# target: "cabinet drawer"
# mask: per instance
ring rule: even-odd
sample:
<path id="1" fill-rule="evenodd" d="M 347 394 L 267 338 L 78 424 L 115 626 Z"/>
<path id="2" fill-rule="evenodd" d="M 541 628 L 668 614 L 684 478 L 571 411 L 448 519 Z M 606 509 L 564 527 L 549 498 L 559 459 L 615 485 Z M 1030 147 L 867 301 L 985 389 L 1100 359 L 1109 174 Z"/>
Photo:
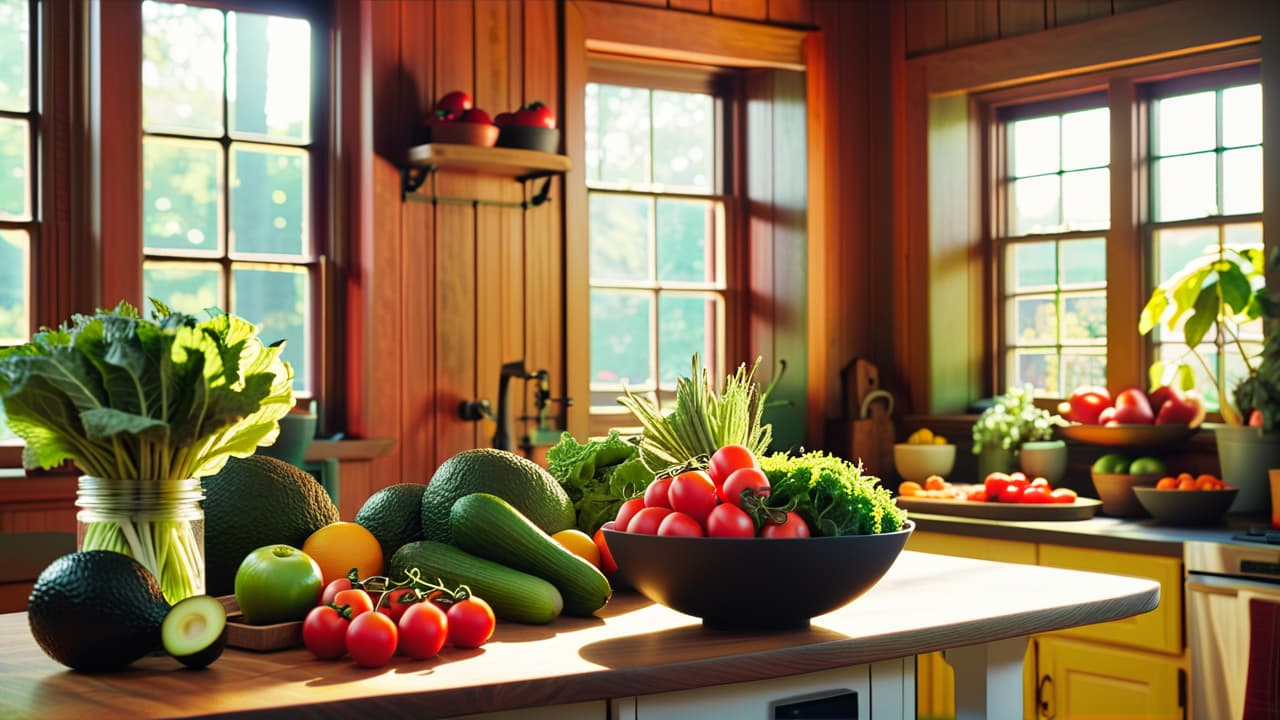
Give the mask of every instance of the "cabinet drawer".
<path id="1" fill-rule="evenodd" d="M 1106 643 L 1128 645 L 1136 648 L 1180 655 L 1184 646 L 1182 631 L 1183 605 L 1182 566 L 1180 559 L 1121 552 L 1050 545 L 1040 545 L 1040 565 L 1105 573 L 1154 580 L 1160 584 L 1160 603 L 1154 611 L 1121 620 L 1058 631 L 1052 635 L 1090 639 Z"/>
<path id="2" fill-rule="evenodd" d="M 1053 637 L 1042 637 L 1039 642 L 1040 697 L 1041 708 L 1038 717 L 1060 720 L 1098 720 L 1102 718 L 1145 718 L 1153 720 L 1179 720 L 1186 716 L 1179 693 L 1181 660 L 1161 655 L 1098 645 Z"/>
<path id="3" fill-rule="evenodd" d="M 1023 564 L 1037 564 L 1036 544 L 1027 542 L 982 538 L 934 532 L 913 532 L 907 542 L 906 549 L 915 551 L 953 556 Z"/>

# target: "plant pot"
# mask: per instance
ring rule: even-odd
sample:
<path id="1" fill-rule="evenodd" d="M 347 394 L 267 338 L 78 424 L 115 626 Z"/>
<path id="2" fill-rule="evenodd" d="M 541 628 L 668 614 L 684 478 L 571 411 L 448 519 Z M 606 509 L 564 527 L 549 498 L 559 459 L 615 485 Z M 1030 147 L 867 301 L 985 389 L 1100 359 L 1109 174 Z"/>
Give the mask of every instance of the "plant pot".
<path id="1" fill-rule="evenodd" d="M 1263 433 L 1261 428 L 1237 426 L 1220 426 L 1215 429 L 1222 481 L 1241 490 L 1229 509 L 1230 513 L 1270 514 L 1271 502 L 1268 473 L 1271 468 L 1280 468 L 1280 433 Z"/>
<path id="2" fill-rule="evenodd" d="M 978 481 L 980 482 L 993 472 L 1011 473 L 1018 468 L 1017 457 L 1014 451 L 1000 448 L 985 448 L 978 454 Z"/>
<path id="3" fill-rule="evenodd" d="M 1022 445 L 1018 455 L 1019 463 L 1022 470 L 1029 478 L 1042 477 L 1056 486 L 1066 474 L 1068 455 L 1066 443 L 1060 440 L 1026 442 Z"/>
<path id="4" fill-rule="evenodd" d="M 279 459 L 299 467 L 303 464 L 304 456 L 315 434 L 317 426 L 317 415 L 313 412 L 290 412 L 279 419 L 279 433 L 275 442 L 271 445 L 258 448 L 257 453 Z"/>

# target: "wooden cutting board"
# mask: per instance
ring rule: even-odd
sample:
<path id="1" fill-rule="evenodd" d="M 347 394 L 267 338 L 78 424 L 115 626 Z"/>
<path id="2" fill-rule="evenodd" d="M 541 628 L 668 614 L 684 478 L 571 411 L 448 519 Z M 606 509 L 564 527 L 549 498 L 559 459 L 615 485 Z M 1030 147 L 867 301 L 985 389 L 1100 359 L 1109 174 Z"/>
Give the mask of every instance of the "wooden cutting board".
<path id="1" fill-rule="evenodd" d="M 849 410 L 857 413 L 852 423 L 850 457 L 855 462 L 861 460 L 864 472 L 879 477 L 886 477 L 893 470 L 892 451 L 894 440 L 894 427 L 891 417 L 893 409 L 893 397 L 881 387 L 878 370 L 875 364 L 863 359 L 856 359 L 853 368 L 853 385 L 851 395 L 855 403 Z"/>

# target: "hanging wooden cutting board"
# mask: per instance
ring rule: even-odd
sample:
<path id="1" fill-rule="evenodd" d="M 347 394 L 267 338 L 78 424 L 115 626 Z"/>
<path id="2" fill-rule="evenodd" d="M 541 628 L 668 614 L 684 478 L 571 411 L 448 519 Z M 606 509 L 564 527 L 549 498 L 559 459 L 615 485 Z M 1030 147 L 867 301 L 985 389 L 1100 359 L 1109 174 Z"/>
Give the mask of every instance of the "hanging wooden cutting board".
<path id="1" fill-rule="evenodd" d="M 891 417 L 894 403 L 892 395 L 881 387 L 877 367 L 868 360 L 858 359 L 854 361 L 852 383 L 854 405 L 849 410 L 857 413 L 852 424 L 852 430 L 850 459 L 856 462 L 860 459 L 865 473 L 885 478 L 893 470 L 892 449 L 894 442 L 894 427 Z M 845 383 L 851 380 L 846 376 Z"/>

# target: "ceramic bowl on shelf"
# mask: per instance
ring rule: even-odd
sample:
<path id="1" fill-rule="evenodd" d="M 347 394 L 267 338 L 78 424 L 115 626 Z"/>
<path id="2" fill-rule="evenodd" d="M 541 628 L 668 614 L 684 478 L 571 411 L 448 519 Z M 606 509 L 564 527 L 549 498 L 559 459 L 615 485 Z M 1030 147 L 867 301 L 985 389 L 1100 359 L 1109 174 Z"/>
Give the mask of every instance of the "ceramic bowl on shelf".
<path id="1" fill-rule="evenodd" d="M 902 479 L 922 483 L 931 475 L 937 475 L 945 478 L 951 473 L 955 463 L 956 449 L 955 444 L 921 444 L 899 443 L 894 445 L 893 454 L 895 468 Z"/>
<path id="2" fill-rule="evenodd" d="M 1205 525 L 1219 523 L 1238 493 L 1238 488 L 1229 488 L 1209 490 L 1183 490 L 1136 487 L 1132 490 L 1143 507 L 1154 519 L 1163 524 L 1174 525 Z"/>
<path id="3" fill-rule="evenodd" d="M 1102 513 L 1114 517 L 1142 517 L 1148 514 L 1138 500 L 1133 489 L 1139 487 L 1154 487 L 1161 476 L 1154 474 L 1129 474 L 1092 472 L 1092 480 L 1102 503 Z"/>
<path id="4" fill-rule="evenodd" d="M 1068 424 L 1059 428 L 1059 432 L 1066 438 L 1082 443 L 1105 446 L 1157 447 L 1173 445 L 1183 441 L 1196 429 L 1186 424 L 1168 424 L 1158 425 L 1136 424 L 1124 424 L 1111 426 L 1084 424 Z"/>
<path id="5" fill-rule="evenodd" d="M 807 627 L 810 619 L 849 604 L 874 586 L 897 560 L 915 524 L 907 520 L 900 531 L 870 535 L 806 538 L 718 538 L 661 536 L 604 530 L 606 541 L 619 569 L 634 588 L 652 601 L 703 620 L 705 626 L 756 630 Z M 762 589 L 762 577 L 769 587 Z"/>
<path id="6" fill-rule="evenodd" d="M 499 136 L 500 127 L 491 124 L 456 121 L 450 122 L 437 122 L 429 126 L 429 142 L 436 143 L 471 145 L 490 147 L 494 146 Z"/>
<path id="7" fill-rule="evenodd" d="M 515 125 L 504 125 L 500 129 L 496 145 L 502 147 L 534 150 L 547 153 L 557 153 L 560 142 L 560 130 L 556 128 L 550 128 Z"/>

